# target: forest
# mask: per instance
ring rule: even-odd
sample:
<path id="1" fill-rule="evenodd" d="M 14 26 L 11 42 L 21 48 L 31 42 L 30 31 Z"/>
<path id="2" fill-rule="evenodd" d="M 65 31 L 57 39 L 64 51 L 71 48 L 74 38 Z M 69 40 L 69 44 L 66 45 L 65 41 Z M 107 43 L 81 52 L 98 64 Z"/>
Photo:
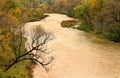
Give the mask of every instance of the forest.
<path id="1" fill-rule="evenodd" d="M 16 53 L 20 51 L 24 54 L 25 48 L 25 43 L 26 39 L 24 37 L 22 41 L 21 40 L 21 34 L 19 31 L 20 28 L 27 22 L 39 21 L 47 17 L 45 14 L 46 13 L 56 13 L 65 14 L 73 18 L 76 18 L 81 24 L 75 29 L 86 31 L 84 32 L 90 33 L 101 34 L 105 38 L 111 41 L 119 43 L 120 41 L 120 0 L 0 0 L 0 78 L 32 78 L 32 68 L 34 68 L 34 64 L 33 64 L 32 60 L 26 61 L 25 62 L 23 61 L 17 64 L 12 67 L 8 71 L 4 72 L 6 65 L 7 64 L 11 64 L 11 63 L 16 57 L 14 54 L 15 50 L 16 52 Z M 17 47 L 21 45 L 23 46 L 19 47 Z"/>

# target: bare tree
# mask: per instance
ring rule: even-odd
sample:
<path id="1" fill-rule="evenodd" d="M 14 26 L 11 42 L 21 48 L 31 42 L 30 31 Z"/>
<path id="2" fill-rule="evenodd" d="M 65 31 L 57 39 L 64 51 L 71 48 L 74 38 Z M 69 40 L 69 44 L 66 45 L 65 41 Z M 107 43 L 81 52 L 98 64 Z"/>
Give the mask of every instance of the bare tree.
<path id="1" fill-rule="evenodd" d="M 53 58 L 52 56 L 46 58 L 45 56 L 49 53 L 47 46 L 47 42 L 53 39 L 53 35 L 51 33 L 43 31 L 38 25 L 37 27 L 30 31 L 29 36 L 29 40 L 27 37 L 26 45 L 26 49 L 22 50 L 22 44 L 24 40 L 22 36 L 23 36 L 23 34 L 20 30 L 20 43 L 16 46 L 17 45 L 13 45 L 14 52 L 15 58 L 10 61 L 10 63 L 6 65 L 5 66 L 5 71 L 8 71 L 11 67 L 20 62 L 28 60 L 31 60 L 37 63 L 38 64 L 39 64 L 47 71 L 49 70 L 46 66 L 50 64 L 52 62 Z M 14 37 L 13 40 L 14 42 Z"/>

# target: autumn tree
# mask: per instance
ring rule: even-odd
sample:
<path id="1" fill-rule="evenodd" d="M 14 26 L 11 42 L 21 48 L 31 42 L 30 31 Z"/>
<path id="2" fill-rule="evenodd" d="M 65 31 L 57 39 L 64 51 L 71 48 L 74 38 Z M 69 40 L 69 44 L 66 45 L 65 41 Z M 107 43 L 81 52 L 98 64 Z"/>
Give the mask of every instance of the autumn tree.
<path id="1" fill-rule="evenodd" d="M 119 42 L 120 40 L 120 34 L 119 29 L 120 31 L 119 23 L 120 25 L 120 9 L 119 11 L 120 6 L 118 5 L 120 5 L 120 1 L 118 0 L 94 0 L 88 1 L 89 0 L 84 0 L 82 4 L 76 6 L 74 10 L 75 17 L 79 18 L 78 19 L 82 20 L 82 22 L 85 26 L 86 24 L 86 29 L 88 26 L 91 27 L 94 31 L 96 33 L 100 33 L 104 35 L 104 36 L 110 40 L 117 42 Z M 87 2 L 89 3 L 87 5 L 86 1 Z"/>
<path id="2" fill-rule="evenodd" d="M 28 76 L 29 69 L 28 71 L 27 68 L 28 67 L 30 67 L 31 63 L 31 61 L 27 61 L 24 63 L 28 63 L 26 64 L 23 63 L 25 62 L 21 62 L 13 66 L 10 71 L 11 72 L 3 72 L 3 66 L 7 67 L 6 68 L 7 70 L 10 66 L 11 67 L 12 63 L 16 62 L 15 61 L 16 56 L 15 55 L 15 50 L 18 54 L 20 52 L 18 47 L 21 41 L 21 34 L 22 33 L 18 32 L 21 24 L 24 23 L 31 21 L 42 20 L 40 19 L 44 18 L 44 12 L 42 8 L 40 7 L 39 6 L 40 3 L 38 3 L 38 5 L 33 4 L 37 2 L 33 2 L 36 0 L 0 0 L 0 78 L 4 78 L 2 77 L 9 78 L 10 77 L 15 78 L 13 77 L 19 78 L 18 75 L 20 75 L 20 77 L 30 78 L 30 76 Z M 26 39 L 24 38 L 22 38 L 21 54 L 28 51 L 25 51 L 25 47 L 24 44 Z M 15 71 L 20 71 L 18 70 L 23 70 L 19 72 L 19 74 Z M 21 69 L 16 69 L 16 67 L 17 66 Z M 16 75 L 14 74 L 15 72 L 16 74 Z M 20 65 L 21 64 L 23 65 Z"/>
<path id="3" fill-rule="evenodd" d="M 89 9 L 90 5 L 89 6 L 90 2 L 91 1 L 87 0 L 81 4 L 76 6 L 74 9 L 74 13 L 75 17 L 82 20 L 82 22 L 88 26 L 91 26 L 91 22 L 90 19 L 91 21 L 90 14 L 90 7 Z"/>
<path id="4" fill-rule="evenodd" d="M 46 71 L 50 69 L 45 66 L 49 65 L 52 62 L 53 58 L 52 56 L 51 56 L 47 58 L 44 56 L 46 55 L 50 52 L 49 51 L 47 48 L 46 44 L 48 41 L 53 39 L 53 37 L 51 33 L 47 33 L 43 31 L 40 27 L 36 27 L 38 28 L 32 29 L 34 30 L 29 33 L 30 35 L 31 33 L 31 37 L 30 40 L 31 38 L 30 42 L 29 39 L 26 43 L 26 50 L 24 44 L 25 43 L 25 39 L 21 36 L 23 36 L 22 34 L 26 35 L 27 38 L 27 33 L 26 33 L 19 31 L 14 31 L 16 32 L 11 35 L 9 35 L 10 38 L 7 38 L 7 37 L 8 35 L 5 36 L 5 38 L 6 38 L 8 39 L 5 39 L 5 41 L 7 40 L 10 42 L 5 44 L 4 44 L 1 46 L 4 51 L 7 51 L 1 54 L 5 54 L 4 57 L 6 54 L 6 58 L 5 59 L 2 55 L 0 58 L 5 61 L 3 64 L 3 61 L 0 65 L 6 66 L 5 67 L 5 71 L 7 71 L 16 64 L 18 64 L 20 62 L 27 61 L 25 60 L 30 60 L 35 62 L 39 64 L 45 69 L 46 69 Z M 3 35 L 2 41 L 3 40 L 2 42 L 5 43 L 6 42 L 3 42 L 4 41 L 4 37 Z M 9 45 L 11 45 L 11 48 L 9 48 Z M 5 33 L 8 34 L 9 34 L 10 33 Z M 1 35 L 0 37 L 2 37 Z M 11 44 L 12 42 L 12 46 Z"/>
<path id="5" fill-rule="evenodd" d="M 73 16 L 73 8 L 82 1 L 80 0 L 55 0 L 54 5 L 52 7 L 52 11 L 54 12 L 66 14 L 70 16 Z"/>

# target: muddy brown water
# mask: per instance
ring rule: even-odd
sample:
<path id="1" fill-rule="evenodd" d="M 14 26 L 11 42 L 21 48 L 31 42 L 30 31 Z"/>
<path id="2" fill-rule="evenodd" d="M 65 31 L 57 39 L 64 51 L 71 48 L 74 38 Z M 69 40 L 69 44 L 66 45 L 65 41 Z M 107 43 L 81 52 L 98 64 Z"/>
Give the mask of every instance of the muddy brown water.
<path id="1" fill-rule="evenodd" d="M 25 31 L 28 32 L 32 29 L 37 25 L 41 25 L 46 31 L 49 31 L 53 33 L 55 38 L 51 41 L 48 44 L 49 47 L 53 49 L 52 53 L 50 54 L 52 55 L 56 58 L 54 60 L 52 63 L 52 67 L 48 73 L 39 65 L 36 66 L 33 70 L 33 78 L 120 78 L 120 45 L 110 42 L 105 42 L 107 41 L 97 39 L 93 37 L 88 37 L 85 32 L 74 29 L 68 28 L 63 28 L 60 26 L 63 19 L 64 20 L 69 20 L 74 19 L 62 14 L 47 14 L 50 16 L 40 21 L 33 22 L 27 23 L 24 27 Z M 29 43 L 30 42 L 29 37 L 32 35 L 27 34 L 28 38 L 27 38 Z"/>

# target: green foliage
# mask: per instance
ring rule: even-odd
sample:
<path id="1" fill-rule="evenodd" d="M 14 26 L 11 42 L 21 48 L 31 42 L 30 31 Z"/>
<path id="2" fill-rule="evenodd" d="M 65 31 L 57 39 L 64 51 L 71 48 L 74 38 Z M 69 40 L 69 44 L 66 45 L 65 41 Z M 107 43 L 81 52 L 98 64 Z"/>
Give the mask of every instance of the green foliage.
<path id="1" fill-rule="evenodd" d="M 49 5 L 53 5 L 55 1 L 56 0 L 39 0 L 41 4 L 42 3 L 43 3 L 47 2 Z"/>
<path id="2" fill-rule="evenodd" d="M 120 42 L 120 25 L 116 26 L 110 26 L 113 28 L 107 29 L 110 31 L 104 31 L 103 34 L 110 40 L 116 42 Z"/>
<path id="3" fill-rule="evenodd" d="M 88 32 L 92 31 L 92 28 L 86 25 L 82 24 L 81 25 L 77 27 L 77 29 L 82 30 L 86 32 Z"/>
<path id="4" fill-rule="evenodd" d="M 44 3 L 44 0 L 38 0 L 41 2 L 39 3 Z"/>
<path id="5" fill-rule="evenodd" d="M 119 42 L 120 40 L 120 34 L 118 33 L 106 32 L 103 34 L 110 40 L 115 42 Z"/>
<path id="6" fill-rule="evenodd" d="M 30 9 L 30 14 L 31 12 L 30 19 L 31 17 L 30 21 L 40 20 L 40 19 L 44 17 L 44 13 L 42 9 L 38 8 L 34 9 Z"/>
<path id="7" fill-rule="evenodd" d="M 13 32 L 14 28 L 5 26 L 0 26 L 0 78 L 10 78 L 8 77 L 13 78 L 29 78 L 31 77 L 30 73 L 26 67 L 29 66 L 29 68 L 31 63 L 32 62 L 28 61 L 24 63 L 24 62 L 19 63 L 12 67 L 9 71 L 5 72 L 4 71 L 5 67 L 3 66 L 6 65 L 11 64 L 16 57 L 15 52 L 14 54 L 15 50 L 18 55 L 19 49 L 19 45 L 21 41 L 20 37 L 22 36 L 16 32 L 17 33 Z M 25 50 L 25 46 L 24 42 L 25 44 L 25 39 L 21 40 L 23 41 L 21 45 L 22 45 L 21 49 L 21 53 L 23 52 L 24 54 Z M 14 46 L 16 46 L 16 50 L 15 48 Z"/>
<path id="8" fill-rule="evenodd" d="M 48 7 L 44 4 L 39 4 L 39 6 L 38 7 L 44 11 L 45 13 Z"/>
<path id="9" fill-rule="evenodd" d="M 57 13 L 67 14 L 67 15 L 72 17 L 73 16 L 73 8 L 74 8 L 76 4 L 79 4 L 81 2 L 81 0 L 55 0 L 55 1 L 52 0 L 46 0 L 46 1 L 54 2 L 54 3 L 52 3 L 52 5 L 50 5 L 50 7 L 48 7 L 48 11 L 50 11 L 50 12 L 57 12 Z M 50 4 L 51 4 L 51 3 Z"/>
<path id="10" fill-rule="evenodd" d="M 86 0 L 83 4 L 79 5 L 77 5 L 74 9 L 74 16 L 82 21 L 82 24 L 86 24 L 85 25 L 92 28 L 91 25 L 90 11 L 90 7 L 89 9 L 90 5 L 90 1 L 88 0 Z"/>
<path id="11" fill-rule="evenodd" d="M 3 1 L 0 1 L 0 5 L 1 4 L 4 6 L 0 7 L 0 18 L 1 16 L 0 21 L 0 25 L 5 26 L 13 26 L 11 25 L 16 26 L 18 26 L 18 24 L 22 23 L 22 22 L 38 20 L 42 19 L 44 16 L 45 7 L 39 7 L 40 4 L 38 0 L 36 0 L 32 2 L 30 1 L 32 0 L 24 0 L 26 1 L 22 0 L 21 1 L 15 0 L 5 1 L 7 0 Z"/>
<path id="12" fill-rule="evenodd" d="M 20 63 L 16 65 L 13 67 L 8 71 L 7 72 L 4 72 L 4 70 L 2 68 L 0 68 L 0 78 L 32 78 L 32 76 L 30 75 L 30 72 L 28 71 L 27 66 L 30 66 L 30 64 L 27 64 L 27 62 L 26 62 L 27 66 L 25 65 L 25 63 Z M 29 63 L 29 62 L 28 62 Z M 19 69 L 18 69 L 19 68 Z"/>
<path id="13" fill-rule="evenodd" d="M 85 18 L 87 15 L 88 13 L 89 15 L 89 4 L 87 3 L 81 5 L 77 5 L 74 9 L 75 12 L 74 13 L 75 17 L 79 19 L 82 19 L 85 23 Z"/>
<path id="14" fill-rule="evenodd" d="M 54 4 L 54 0 L 47 0 L 45 1 L 49 3 L 47 4 L 53 5 Z"/>
<path id="15" fill-rule="evenodd" d="M 119 42 L 120 40 L 120 29 L 119 25 L 120 21 L 120 9 L 119 11 L 120 6 L 118 5 L 120 5 L 120 1 L 116 0 L 94 0 L 88 1 L 90 0 L 84 0 L 82 4 L 81 2 L 81 4 L 76 6 L 74 9 L 74 16 L 77 18 L 81 20 L 83 25 L 87 25 L 88 29 L 90 26 L 91 30 L 92 28 L 94 32 L 103 34 L 104 36 L 110 40 L 117 42 Z M 87 29 L 86 26 L 80 26 L 79 30 L 80 29 L 86 30 Z"/>
<path id="16" fill-rule="evenodd" d="M 8 9 L 12 8 L 16 9 L 14 8 L 20 7 L 21 4 L 20 4 L 18 0 L 11 0 L 7 2 L 9 4 L 6 4 L 6 5 Z"/>

